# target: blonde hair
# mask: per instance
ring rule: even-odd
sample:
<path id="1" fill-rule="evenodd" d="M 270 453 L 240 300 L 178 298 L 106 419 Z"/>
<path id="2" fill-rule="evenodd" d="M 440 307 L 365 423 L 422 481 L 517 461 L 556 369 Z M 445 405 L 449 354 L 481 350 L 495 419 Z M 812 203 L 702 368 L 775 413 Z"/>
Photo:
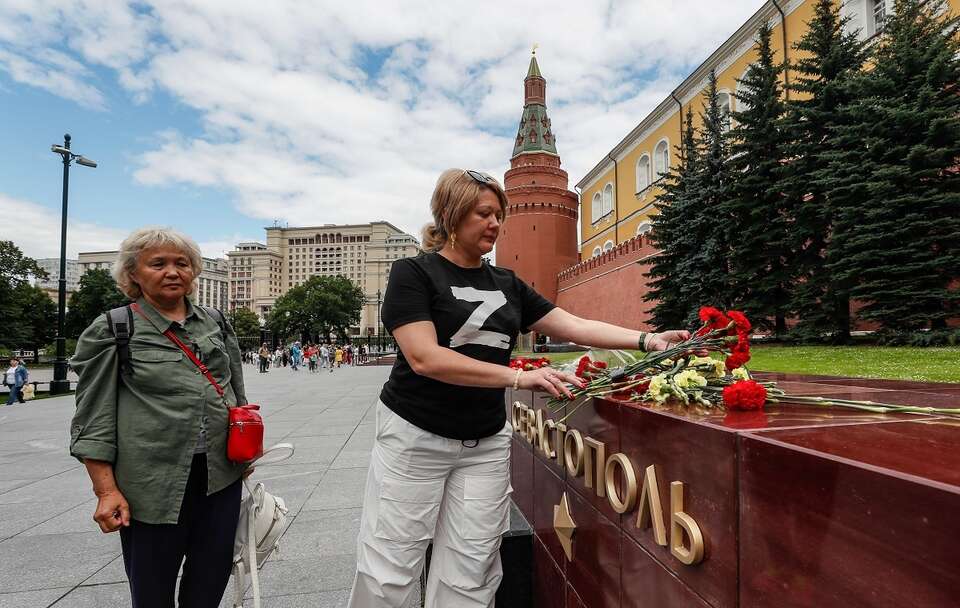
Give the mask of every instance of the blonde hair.
<path id="1" fill-rule="evenodd" d="M 470 176 L 462 169 L 453 168 L 445 171 L 438 178 L 431 200 L 431 210 L 434 221 L 423 227 L 423 248 L 428 251 L 438 251 L 444 246 L 459 224 L 468 213 L 473 210 L 484 188 L 493 191 L 498 197 L 503 217 L 505 217 L 507 208 L 507 197 L 501 185 L 492 177 L 490 183 L 482 184 Z"/>
<path id="2" fill-rule="evenodd" d="M 146 227 L 134 231 L 121 243 L 117 258 L 112 271 L 113 276 L 120 290 L 133 301 L 143 295 L 140 286 L 133 280 L 132 275 L 136 268 L 139 255 L 145 250 L 165 246 L 169 246 L 180 250 L 190 261 L 194 276 L 187 293 L 189 295 L 195 291 L 198 278 L 203 268 L 201 252 L 197 244 L 191 237 L 167 227 Z"/>

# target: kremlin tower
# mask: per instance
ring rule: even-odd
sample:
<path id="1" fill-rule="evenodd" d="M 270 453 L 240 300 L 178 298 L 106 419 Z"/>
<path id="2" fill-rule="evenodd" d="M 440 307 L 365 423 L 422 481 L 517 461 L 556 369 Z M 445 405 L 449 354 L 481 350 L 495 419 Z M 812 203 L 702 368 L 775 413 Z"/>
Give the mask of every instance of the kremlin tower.
<path id="1" fill-rule="evenodd" d="M 546 82 L 541 74 L 534 51 L 524 83 L 524 107 L 511 159 L 511 168 L 505 173 L 504 184 L 508 199 L 507 218 L 499 236 L 496 247 L 496 265 L 510 269 L 550 301 L 557 302 L 557 276 L 559 272 L 577 263 L 578 196 L 568 189 L 568 175 L 560 166 L 560 159 L 546 106 Z"/>

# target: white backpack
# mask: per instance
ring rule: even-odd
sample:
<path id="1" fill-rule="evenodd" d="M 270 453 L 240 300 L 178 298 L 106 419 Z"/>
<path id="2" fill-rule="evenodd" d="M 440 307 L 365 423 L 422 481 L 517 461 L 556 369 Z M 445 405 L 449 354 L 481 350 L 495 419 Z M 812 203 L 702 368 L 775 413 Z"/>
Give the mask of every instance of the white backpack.
<path id="1" fill-rule="evenodd" d="M 286 527 L 286 519 L 287 509 L 282 498 L 274 496 L 266 491 L 263 483 L 259 482 L 252 488 L 246 478 L 244 483 L 249 493 L 242 503 L 234 547 L 233 573 L 235 585 L 234 608 L 242 608 L 246 584 L 246 575 L 250 574 L 255 608 L 261 608 L 259 580 L 258 571 L 263 564 L 274 551 L 279 549 L 279 540 Z M 289 450 L 289 454 L 279 459 L 272 460 L 268 463 L 258 463 L 258 467 L 284 460 L 292 456 L 294 449 L 293 445 L 288 443 L 280 443 L 264 451 L 264 456 L 275 450 Z"/>

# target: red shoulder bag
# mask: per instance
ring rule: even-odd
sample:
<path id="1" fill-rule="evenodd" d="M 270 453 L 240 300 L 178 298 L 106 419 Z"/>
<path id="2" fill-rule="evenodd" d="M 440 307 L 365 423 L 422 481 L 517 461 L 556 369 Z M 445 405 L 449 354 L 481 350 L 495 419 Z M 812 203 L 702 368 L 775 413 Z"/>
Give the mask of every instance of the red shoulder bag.
<path id="1" fill-rule="evenodd" d="M 229 460 L 238 463 L 247 463 L 260 457 L 263 453 L 263 446 L 264 426 L 262 418 L 258 412 L 260 405 L 248 404 L 228 408 L 229 422 L 227 444 L 227 456 Z M 220 397 L 224 396 L 224 391 L 207 368 L 196 356 L 169 328 L 163 334 L 184 352 L 215 389 Z M 131 307 L 143 316 L 137 305 L 132 303 Z"/>

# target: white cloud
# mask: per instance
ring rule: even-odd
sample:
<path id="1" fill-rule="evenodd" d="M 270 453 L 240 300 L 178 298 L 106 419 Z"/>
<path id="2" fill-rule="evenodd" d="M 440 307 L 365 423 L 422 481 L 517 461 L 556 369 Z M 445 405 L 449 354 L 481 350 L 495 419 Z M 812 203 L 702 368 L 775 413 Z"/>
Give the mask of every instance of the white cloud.
<path id="1" fill-rule="evenodd" d="M 59 211 L 35 203 L 13 198 L 0 192 L 0 217 L 10 218 L 10 221 L 0 222 L 0 240 L 12 240 L 27 256 L 35 258 L 56 257 L 60 256 L 60 237 L 61 219 Z M 128 231 L 87 222 L 68 221 L 67 232 L 67 256 L 74 259 L 79 251 L 95 251 L 116 250 Z"/>
<path id="2" fill-rule="evenodd" d="M 33 258 L 59 257 L 60 253 L 60 211 L 31 202 L 19 199 L 0 193 L 0 217 L 12 218 L 12 221 L 0 222 L 0 240 L 12 240 L 26 255 Z M 100 225 L 96 223 L 68 220 L 67 235 L 67 258 L 76 259 L 78 252 L 109 251 L 118 249 L 121 242 L 130 233 L 130 229 Z M 197 243 L 205 257 L 225 257 L 225 253 L 233 249 L 236 243 L 245 241 L 262 240 L 262 237 L 251 237 L 236 233 Z M 178 227 L 186 232 L 185 227 Z"/>
<path id="3" fill-rule="evenodd" d="M 143 155 L 133 174 L 144 186 L 178 184 L 222 188 L 232 192 L 239 212 L 255 218 L 301 224 L 386 219 L 414 232 L 427 220 L 429 195 L 438 172 L 450 166 L 467 166 L 503 175 L 522 106 L 522 86 L 532 42 L 540 42 L 539 60 L 548 84 L 548 102 L 564 165 L 575 183 L 679 83 L 692 66 L 703 59 L 761 5 L 759 0 L 734 0 L 719 5 L 701 0 L 545 3 L 434 1 L 387 3 L 370 0 L 306 2 L 294 0 L 265 3 L 176 0 L 150 2 L 9 0 L 0 9 L 0 66 L 19 81 L 70 97 L 92 108 L 106 105 L 88 67 L 102 65 L 115 71 L 118 84 L 138 103 L 159 90 L 198 112 L 204 132 L 197 137 L 165 132 L 157 148 Z M 67 47 L 59 44 L 62 29 L 71 33 Z"/>

